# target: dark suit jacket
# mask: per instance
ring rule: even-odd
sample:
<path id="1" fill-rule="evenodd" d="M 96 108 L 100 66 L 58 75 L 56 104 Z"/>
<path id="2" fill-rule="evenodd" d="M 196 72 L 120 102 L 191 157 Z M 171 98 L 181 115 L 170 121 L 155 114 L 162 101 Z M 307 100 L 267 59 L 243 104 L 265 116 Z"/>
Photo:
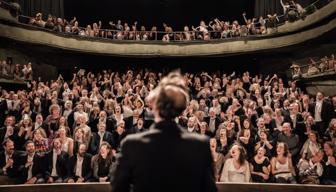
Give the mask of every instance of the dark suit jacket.
<path id="1" fill-rule="evenodd" d="M 68 174 L 67 167 L 68 169 L 69 154 L 63 151 L 58 155 L 57 154 L 56 167 L 56 171 L 57 175 L 63 179 L 67 179 L 66 178 Z M 45 174 L 47 180 L 51 175 L 53 166 L 53 150 L 50 151 L 50 152 L 46 154 L 47 166 L 46 172 Z"/>
<path id="2" fill-rule="evenodd" d="M 218 128 L 221 123 L 221 121 L 219 117 L 216 117 L 215 122 L 215 130 L 212 134 L 211 137 L 213 137 L 216 133 Z M 210 123 L 210 117 L 207 117 L 204 119 L 205 121 L 208 125 L 209 127 Z"/>
<path id="3" fill-rule="evenodd" d="M 92 136 L 90 142 L 90 148 L 89 152 L 92 154 L 97 154 L 99 150 L 100 142 L 100 137 L 98 133 L 92 133 Z M 113 137 L 112 133 L 111 133 L 107 131 L 106 131 L 103 136 L 103 141 L 108 142 L 111 146 L 114 145 Z"/>
<path id="4" fill-rule="evenodd" d="M 139 134 L 133 134 L 125 138 L 122 143 L 121 152 L 117 158 L 117 162 L 111 177 L 112 191 L 117 192 L 121 191 L 124 192 L 129 191 L 132 184 L 134 192 L 197 192 L 206 191 L 208 192 L 217 191 L 215 183 L 213 165 L 209 144 L 207 137 L 188 133 L 183 130 L 173 121 L 163 121 L 153 125 L 149 131 Z"/>
<path id="5" fill-rule="evenodd" d="M 46 169 L 46 165 L 45 156 L 42 156 L 36 153 L 35 154 L 33 158 L 32 176 L 35 177 L 40 178 L 44 177 L 44 174 Z M 20 161 L 20 165 L 18 170 L 22 180 L 24 183 L 27 179 L 28 175 L 28 171 L 29 169 L 25 167 L 25 166 L 27 162 L 27 158 L 28 154 L 26 153 L 19 157 Z"/>
<path id="6" fill-rule="evenodd" d="M 18 175 L 19 159 L 19 153 L 16 151 L 13 152 L 12 158 L 14 162 L 13 161 L 13 166 L 9 168 L 7 168 L 6 172 L 8 177 L 12 177 L 10 178 L 17 177 Z M 0 175 L 4 175 L 2 168 L 6 165 L 6 160 L 5 151 L 1 151 L 3 152 L 0 152 Z"/>
<path id="7" fill-rule="evenodd" d="M 88 181 L 91 177 L 92 176 L 91 161 L 91 157 L 93 157 L 89 154 L 87 152 L 84 156 L 83 162 L 82 165 L 82 175 L 84 179 L 84 182 Z M 73 155 L 69 160 L 68 174 L 68 178 L 70 178 L 74 179 L 76 177 L 75 174 L 76 174 L 75 169 L 77 161 L 77 155 Z"/>
<path id="8" fill-rule="evenodd" d="M 327 102 L 329 101 L 323 100 L 322 104 L 321 115 L 322 121 L 324 121 L 328 124 L 330 122 L 327 122 L 331 119 L 332 115 L 332 107 L 331 103 Z M 315 113 L 315 109 L 316 103 L 314 103 L 310 105 L 309 110 L 309 111 L 312 115 L 314 118 Z"/>

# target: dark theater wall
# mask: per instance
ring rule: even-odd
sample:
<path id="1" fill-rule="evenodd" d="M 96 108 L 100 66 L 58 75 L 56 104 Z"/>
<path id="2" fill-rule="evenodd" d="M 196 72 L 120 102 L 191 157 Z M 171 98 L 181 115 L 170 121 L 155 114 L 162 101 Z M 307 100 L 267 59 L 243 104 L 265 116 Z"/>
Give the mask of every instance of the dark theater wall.
<path id="1" fill-rule="evenodd" d="M 67 19 L 76 16 L 80 22 L 80 26 L 84 26 L 102 19 L 105 28 L 108 27 L 107 24 L 110 20 L 115 22 L 119 19 L 126 22 L 131 23 L 138 20 L 138 25 L 145 25 L 148 29 L 153 25 L 157 25 L 162 31 L 162 22 L 165 22 L 174 27 L 174 30 L 181 30 L 184 25 L 192 26 L 190 25 L 199 26 L 199 21 L 203 19 L 208 22 L 217 17 L 223 20 L 227 20 L 231 21 L 236 20 L 243 22 L 242 13 L 247 11 L 247 16 L 253 17 L 254 13 L 254 0 L 208 0 L 204 1 L 186 0 L 118 0 L 120 1 L 102 0 L 97 1 L 91 0 L 65 0 L 65 15 Z"/>
<path id="2" fill-rule="evenodd" d="M 20 5 L 21 6 L 22 14 L 25 15 L 30 16 L 34 16 L 39 12 L 43 13 L 45 19 L 49 13 L 50 14 L 51 14 L 58 17 L 64 17 L 64 0 L 16 0 Z"/>

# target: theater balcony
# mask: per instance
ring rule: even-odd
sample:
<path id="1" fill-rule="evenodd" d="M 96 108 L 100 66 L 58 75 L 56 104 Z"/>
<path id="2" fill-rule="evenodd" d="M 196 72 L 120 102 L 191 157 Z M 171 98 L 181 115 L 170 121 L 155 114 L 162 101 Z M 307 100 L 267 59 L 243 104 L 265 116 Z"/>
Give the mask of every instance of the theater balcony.
<path id="1" fill-rule="evenodd" d="M 168 43 L 160 40 L 148 41 L 118 40 L 103 38 L 98 38 L 82 37 L 75 35 L 59 33 L 42 28 L 20 23 L 18 17 L 11 11 L 12 7 L 0 6 L 0 37 L 22 43 L 34 44 L 43 47 L 49 47 L 69 51 L 74 51 L 80 53 L 87 53 L 100 55 L 117 56 L 156 57 L 178 57 L 201 56 L 221 56 L 242 54 L 267 51 L 297 45 L 319 37 L 332 30 L 336 27 L 336 0 L 330 2 L 316 7 L 317 9 L 310 14 L 303 20 L 298 20 L 294 22 L 286 22 L 276 28 L 268 29 L 267 35 L 261 35 L 241 37 L 225 39 L 215 39 L 207 41 L 172 41 Z M 316 6 L 320 2 L 327 2 L 319 0 Z"/>

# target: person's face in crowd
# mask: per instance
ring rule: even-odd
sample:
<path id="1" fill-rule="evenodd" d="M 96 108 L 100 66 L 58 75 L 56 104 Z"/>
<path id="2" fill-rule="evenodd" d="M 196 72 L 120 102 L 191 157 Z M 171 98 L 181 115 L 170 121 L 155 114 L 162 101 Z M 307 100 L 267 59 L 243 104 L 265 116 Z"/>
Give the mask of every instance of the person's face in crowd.
<path id="1" fill-rule="evenodd" d="M 55 139 L 53 143 L 54 149 L 56 150 L 60 150 L 62 146 L 61 141 L 59 139 Z"/>
<path id="2" fill-rule="evenodd" d="M 312 133 L 309 133 L 308 137 L 310 141 L 315 142 L 317 141 L 317 137 L 316 134 L 311 132 Z"/>
<path id="3" fill-rule="evenodd" d="M 30 143 L 26 145 L 26 150 L 28 154 L 33 154 L 35 151 L 35 147 L 34 143 Z"/>
<path id="4" fill-rule="evenodd" d="M 123 133 L 125 130 L 125 124 L 126 123 L 122 122 L 118 124 L 120 125 L 117 126 L 117 130 L 119 133 Z"/>
<path id="5" fill-rule="evenodd" d="M 80 116 L 79 119 L 81 125 L 85 125 L 87 121 L 86 117 L 84 116 Z"/>
<path id="6" fill-rule="evenodd" d="M 323 149 L 324 151 L 327 156 L 333 156 L 334 155 L 334 151 L 333 150 L 330 146 L 329 144 L 325 143 L 324 142 Z"/>
<path id="7" fill-rule="evenodd" d="M 42 115 L 37 115 L 36 118 L 36 123 L 42 124 L 41 123 L 43 122 L 43 118 Z"/>
<path id="8" fill-rule="evenodd" d="M 54 116 L 58 116 L 60 113 L 60 109 L 57 107 L 55 107 L 52 111 L 52 115 Z"/>
<path id="9" fill-rule="evenodd" d="M 217 142 L 215 138 L 211 138 L 210 141 L 210 148 L 212 149 L 216 149 L 217 145 Z"/>
<path id="10" fill-rule="evenodd" d="M 4 144 L 4 148 L 5 152 L 9 155 L 12 155 L 14 152 L 14 142 L 12 141 L 7 141 L 5 145 Z"/>
<path id="11" fill-rule="evenodd" d="M 101 119 L 105 119 L 107 115 L 105 111 L 101 111 L 99 114 L 99 118 Z"/>
<path id="12" fill-rule="evenodd" d="M 189 118 L 188 121 L 187 126 L 190 128 L 194 127 L 195 123 L 194 118 Z"/>
<path id="13" fill-rule="evenodd" d="M 283 143 L 279 143 L 281 144 L 278 144 L 276 149 L 277 155 L 284 155 L 285 151 L 285 147 Z"/>
<path id="14" fill-rule="evenodd" d="M 209 115 L 211 118 L 215 118 L 216 117 L 216 113 L 214 109 L 212 107 L 209 111 Z"/>
<path id="15" fill-rule="evenodd" d="M 229 131 L 231 131 L 234 127 L 234 123 L 230 121 L 227 123 L 227 125 L 226 129 Z"/>
<path id="16" fill-rule="evenodd" d="M 8 117 L 7 119 L 6 117 L 6 125 L 8 126 L 12 126 L 14 123 L 14 119 L 12 117 Z"/>
<path id="17" fill-rule="evenodd" d="M 240 155 L 240 151 L 238 146 L 236 145 L 234 145 L 231 149 L 230 153 L 232 158 L 235 158 L 233 159 L 238 160 Z"/>
<path id="18" fill-rule="evenodd" d="M 263 141 L 267 140 L 267 134 L 265 132 L 261 132 L 260 135 L 260 139 Z"/>
<path id="19" fill-rule="evenodd" d="M 142 119 L 138 119 L 137 123 L 137 127 L 140 128 L 142 128 L 144 123 Z"/>
<path id="20" fill-rule="evenodd" d="M 75 132 L 75 136 L 76 140 L 81 140 L 83 138 L 84 134 L 83 130 L 82 129 L 79 129 Z"/>
<path id="21" fill-rule="evenodd" d="M 314 163 L 318 163 L 322 161 L 323 157 L 323 155 L 324 155 L 322 151 L 317 152 L 315 155 L 314 154 L 311 158 L 312 162 Z"/>
<path id="22" fill-rule="evenodd" d="M 64 125 L 66 122 L 66 118 L 62 116 L 59 120 L 59 124 L 62 125 Z"/>
<path id="23" fill-rule="evenodd" d="M 264 147 L 260 147 L 257 152 L 257 156 L 260 158 L 265 156 L 266 151 Z"/>
<path id="24" fill-rule="evenodd" d="M 205 133 L 207 126 L 206 122 L 202 122 L 200 126 L 200 129 L 201 133 Z"/>
<path id="25" fill-rule="evenodd" d="M 86 146 L 86 145 L 81 144 L 78 151 L 78 155 L 81 157 L 84 157 L 85 154 L 87 149 Z"/>
<path id="26" fill-rule="evenodd" d="M 35 140 L 40 141 L 44 138 L 43 137 L 40 130 L 36 130 L 34 134 L 34 136 Z"/>
<path id="27" fill-rule="evenodd" d="M 24 118 L 23 120 L 23 124 L 24 126 L 28 126 L 30 122 L 31 121 L 27 118 Z"/>
<path id="28" fill-rule="evenodd" d="M 263 118 L 259 118 L 261 119 L 258 119 L 257 125 L 259 129 L 262 128 L 266 127 L 265 126 L 265 120 Z"/>
<path id="29" fill-rule="evenodd" d="M 84 105 L 80 104 L 78 105 L 77 106 L 77 110 L 81 112 L 83 112 L 83 106 Z"/>
<path id="30" fill-rule="evenodd" d="M 109 151 L 107 145 L 102 145 L 100 148 L 100 154 L 105 160 L 107 156 Z"/>
<path id="31" fill-rule="evenodd" d="M 199 105 L 203 107 L 207 106 L 206 105 L 205 100 L 203 99 L 201 99 Z"/>
<path id="32" fill-rule="evenodd" d="M 290 100 L 285 100 L 283 104 L 285 108 L 288 108 L 290 104 L 289 101 Z"/>
<path id="33" fill-rule="evenodd" d="M 250 127 L 250 123 L 246 118 L 243 123 L 243 127 L 245 128 L 249 128 Z"/>
<path id="34" fill-rule="evenodd" d="M 296 103 L 294 103 L 290 105 L 290 107 L 292 111 L 292 113 L 296 114 L 297 113 L 299 112 L 299 105 Z"/>
<path id="35" fill-rule="evenodd" d="M 219 136 L 220 134 L 220 138 L 226 138 L 226 129 L 222 128 L 221 130 L 220 128 Z"/>
<path id="36" fill-rule="evenodd" d="M 98 127 L 100 132 L 105 132 L 106 130 L 106 125 L 103 123 L 99 123 Z"/>
<path id="37" fill-rule="evenodd" d="M 121 107 L 120 106 L 116 106 L 115 109 L 115 113 L 117 114 L 121 114 Z"/>
<path id="38" fill-rule="evenodd" d="M 291 130 L 290 124 L 289 123 L 285 123 L 282 125 L 282 129 L 285 135 L 286 133 L 286 135 L 290 134 Z"/>
<path id="39" fill-rule="evenodd" d="M 60 138 L 65 138 L 66 136 L 66 129 L 63 127 L 58 130 Z"/>
<path id="40" fill-rule="evenodd" d="M 316 100 L 318 101 L 322 101 L 323 99 L 323 94 L 320 92 L 318 92 L 316 96 Z"/>
<path id="41" fill-rule="evenodd" d="M 306 119 L 307 123 L 309 123 L 310 125 L 314 124 L 314 117 L 310 115 L 307 117 L 307 121 Z"/>

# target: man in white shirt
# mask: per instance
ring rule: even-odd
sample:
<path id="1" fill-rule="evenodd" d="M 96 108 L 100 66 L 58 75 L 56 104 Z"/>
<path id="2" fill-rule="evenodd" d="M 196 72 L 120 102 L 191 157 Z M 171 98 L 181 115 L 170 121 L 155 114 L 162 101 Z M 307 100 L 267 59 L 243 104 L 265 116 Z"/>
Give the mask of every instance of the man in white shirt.
<path id="1" fill-rule="evenodd" d="M 69 156 L 67 152 L 62 151 L 62 146 L 61 142 L 59 138 L 55 138 L 53 144 L 53 148 L 47 155 L 46 153 L 47 159 L 47 165 L 46 178 L 48 183 L 61 183 L 66 179 L 67 175 L 68 162 Z"/>
<path id="2" fill-rule="evenodd" d="M 89 182 L 91 178 L 92 174 L 91 163 L 91 155 L 87 153 L 86 154 L 87 148 L 86 144 L 82 143 L 79 147 L 78 153 L 70 158 L 69 163 L 69 176 L 67 182 L 70 183 L 74 183 L 74 182 L 78 183 Z"/>

